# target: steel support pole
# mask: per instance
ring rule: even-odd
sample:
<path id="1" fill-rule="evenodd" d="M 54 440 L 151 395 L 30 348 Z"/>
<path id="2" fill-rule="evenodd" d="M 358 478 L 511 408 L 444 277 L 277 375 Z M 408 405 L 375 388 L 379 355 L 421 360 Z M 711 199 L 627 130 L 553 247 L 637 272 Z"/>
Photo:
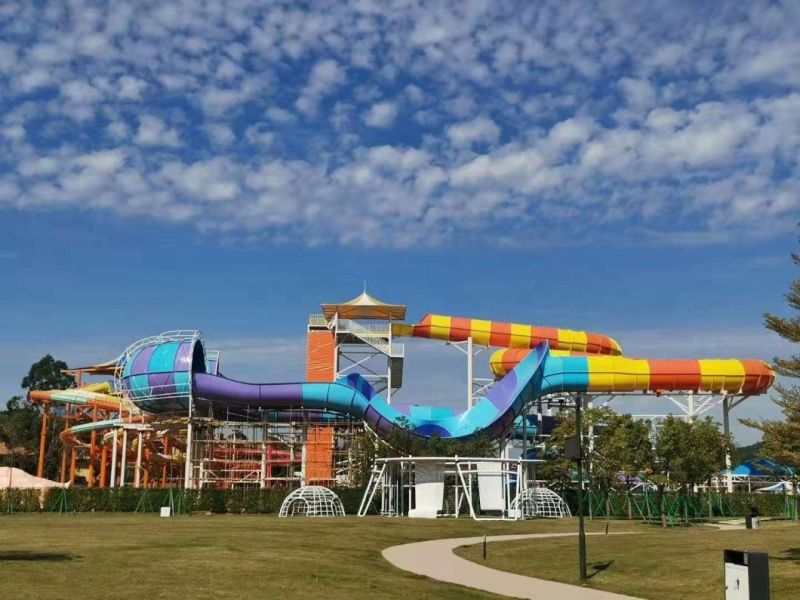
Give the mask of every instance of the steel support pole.
<path id="1" fill-rule="evenodd" d="M 192 422 L 193 410 L 193 398 L 190 394 L 189 401 L 189 407 L 187 425 L 187 431 L 185 455 L 184 486 L 185 489 L 193 489 L 193 484 L 192 477 L 193 473 L 192 456 L 193 432 Z"/>
<path id="2" fill-rule="evenodd" d="M 730 436 L 730 420 L 729 416 L 730 410 L 730 397 L 726 396 L 722 399 L 723 423 L 723 431 L 726 436 Z M 726 451 L 725 459 L 726 469 L 726 473 L 725 477 L 726 481 L 726 489 L 728 493 L 732 493 L 733 491 L 732 464 L 730 452 Z"/>
<path id="3" fill-rule="evenodd" d="M 128 433 L 127 429 L 123 429 L 123 435 L 121 452 L 120 475 L 120 487 L 125 487 L 126 473 L 127 449 L 128 447 Z"/>
<path id="4" fill-rule="evenodd" d="M 97 447 L 96 445 L 97 437 L 97 431 L 93 429 L 90 436 L 90 450 L 89 455 L 88 478 L 88 487 L 94 487 L 95 483 L 95 459 Z M 93 423 L 97 422 L 97 407 L 95 406 L 92 412 L 92 421 Z"/>
<path id="5" fill-rule="evenodd" d="M 38 459 L 37 476 L 41 478 L 44 476 L 44 466 L 45 454 L 47 439 L 47 426 L 48 420 L 49 406 L 46 402 L 43 407 L 41 423 Z"/>
<path id="6" fill-rule="evenodd" d="M 467 410 L 471 409 L 473 405 L 473 339 L 470 335 L 467 339 Z"/>
<path id="7" fill-rule="evenodd" d="M 116 480 L 117 472 L 118 448 L 118 430 L 115 430 L 112 442 L 111 472 L 110 488 L 113 488 L 117 486 Z"/>
<path id="8" fill-rule="evenodd" d="M 141 480 L 142 459 L 143 445 L 143 439 L 142 432 L 139 430 L 137 438 L 137 456 L 135 465 L 134 476 L 134 487 L 139 489 Z"/>
<path id="9" fill-rule="evenodd" d="M 583 509 L 583 450 L 581 413 L 582 413 L 583 394 L 577 394 L 575 408 L 576 431 L 578 438 L 578 448 L 577 471 L 578 482 L 577 491 L 578 518 L 579 526 L 578 536 L 579 556 L 579 577 L 581 582 L 586 582 L 587 578 L 586 561 L 586 548 L 585 529 Z"/>

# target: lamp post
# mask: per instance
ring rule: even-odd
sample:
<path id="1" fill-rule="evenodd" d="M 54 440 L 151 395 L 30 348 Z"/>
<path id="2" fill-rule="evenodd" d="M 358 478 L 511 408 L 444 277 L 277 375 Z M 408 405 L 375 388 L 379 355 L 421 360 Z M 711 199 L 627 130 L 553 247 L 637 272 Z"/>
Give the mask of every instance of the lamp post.
<path id="1" fill-rule="evenodd" d="M 579 557 L 579 571 L 581 584 L 587 582 L 586 557 L 586 544 L 584 518 L 583 503 L 583 459 L 582 426 L 581 416 L 583 400 L 583 394 L 579 393 L 576 397 L 575 414 L 577 437 L 577 472 L 578 480 L 577 495 L 578 519 L 579 528 L 578 535 Z"/>
<path id="2" fill-rule="evenodd" d="M 582 424 L 582 417 L 583 394 L 578 393 L 575 397 L 575 414 L 576 436 L 566 439 L 565 449 L 564 453 L 565 457 L 576 461 L 577 471 L 577 499 L 578 521 L 579 529 L 578 533 L 579 555 L 579 564 L 580 582 L 585 583 L 587 579 L 586 568 L 586 552 L 583 501 L 583 461 Z"/>

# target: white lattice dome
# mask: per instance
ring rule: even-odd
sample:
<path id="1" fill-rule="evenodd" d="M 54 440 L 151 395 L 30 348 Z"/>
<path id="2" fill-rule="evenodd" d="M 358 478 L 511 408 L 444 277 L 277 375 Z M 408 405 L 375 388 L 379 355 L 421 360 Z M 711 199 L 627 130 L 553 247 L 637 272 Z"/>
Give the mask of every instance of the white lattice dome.
<path id="1" fill-rule="evenodd" d="M 557 493 L 550 489 L 545 487 L 536 487 L 524 490 L 521 495 L 514 499 L 512 506 L 512 510 L 517 509 L 519 504 L 522 518 L 566 518 L 572 516 L 568 505 Z"/>
<path id="2" fill-rule="evenodd" d="M 279 511 L 279 517 L 301 516 L 316 517 L 336 517 L 345 515 L 343 504 L 337 495 L 329 489 L 323 486 L 303 486 L 292 492 L 286 497 Z"/>

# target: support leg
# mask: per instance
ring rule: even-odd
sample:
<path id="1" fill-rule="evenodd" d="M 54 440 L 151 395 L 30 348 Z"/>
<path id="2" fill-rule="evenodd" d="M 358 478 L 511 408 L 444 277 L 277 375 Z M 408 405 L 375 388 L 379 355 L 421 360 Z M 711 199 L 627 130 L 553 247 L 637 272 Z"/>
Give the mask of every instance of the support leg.
<path id="1" fill-rule="evenodd" d="M 38 459 L 37 476 L 41 478 L 44 476 L 44 467 L 45 453 L 47 441 L 47 428 L 49 409 L 49 404 L 44 404 L 42 413 L 40 434 Z"/>

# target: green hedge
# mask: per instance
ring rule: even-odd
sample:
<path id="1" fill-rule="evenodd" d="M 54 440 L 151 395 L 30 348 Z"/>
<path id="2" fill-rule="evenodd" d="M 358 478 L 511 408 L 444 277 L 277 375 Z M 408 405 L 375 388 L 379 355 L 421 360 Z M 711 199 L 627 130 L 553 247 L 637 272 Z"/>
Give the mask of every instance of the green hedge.
<path id="1" fill-rule="evenodd" d="M 276 514 L 285 498 L 291 490 L 286 488 L 219 490 L 215 489 L 195 490 L 149 490 L 126 487 L 122 488 L 83 488 L 35 490 L 0 490 L 0 513 L 19 512 L 158 512 L 161 506 L 173 506 L 176 513 L 181 514 L 200 512 L 240 514 Z M 356 514 L 363 495 L 363 488 L 332 488 L 342 501 L 346 514 Z"/>

